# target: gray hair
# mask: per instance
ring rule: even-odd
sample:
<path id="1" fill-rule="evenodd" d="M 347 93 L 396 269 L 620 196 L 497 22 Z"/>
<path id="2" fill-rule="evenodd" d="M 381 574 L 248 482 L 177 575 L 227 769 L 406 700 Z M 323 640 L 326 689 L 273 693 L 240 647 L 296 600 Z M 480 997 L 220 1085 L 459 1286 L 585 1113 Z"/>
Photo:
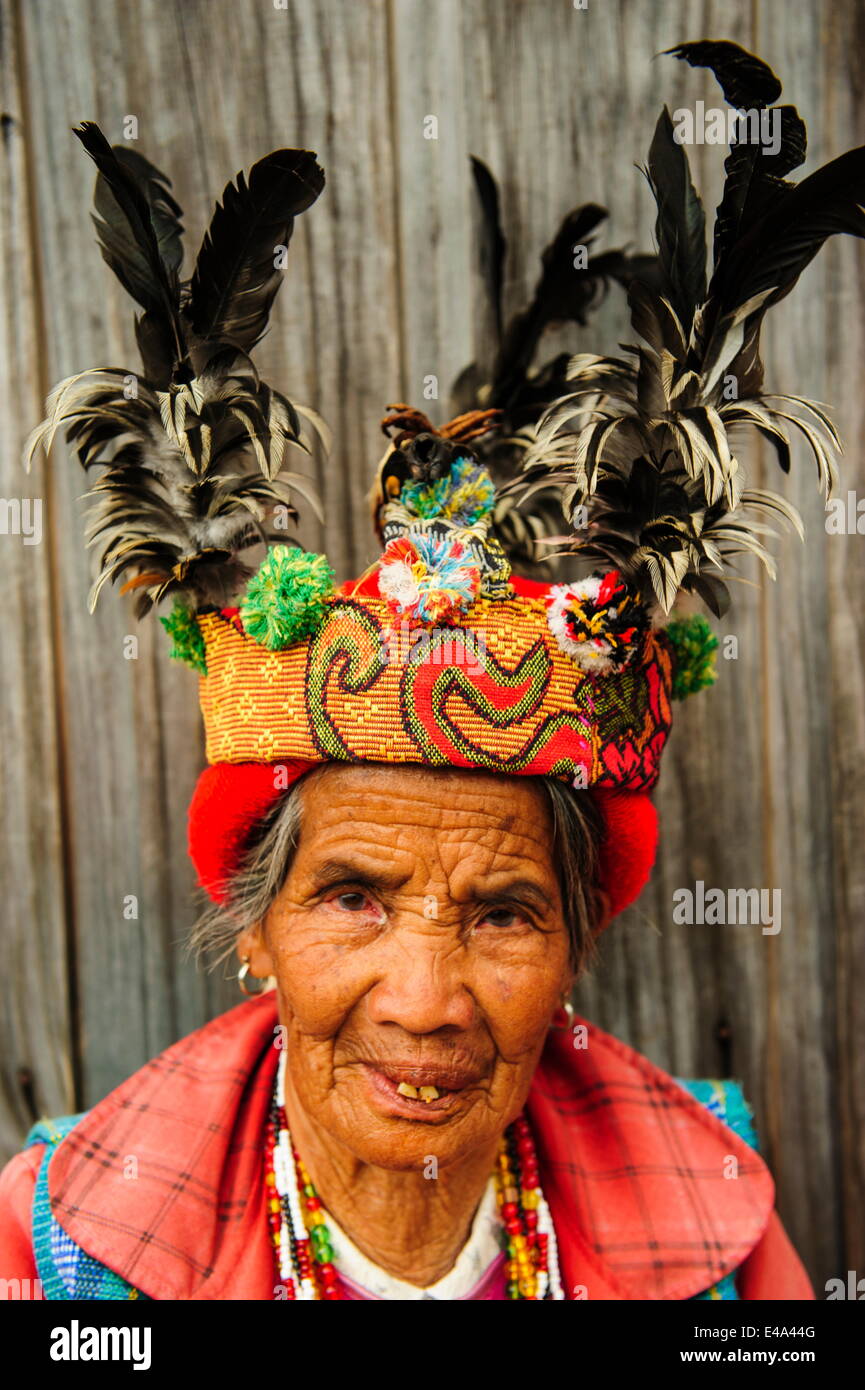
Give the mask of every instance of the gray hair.
<path id="1" fill-rule="evenodd" d="M 199 956 L 210 955 L 214 967 L 231 955 L 239 935 L 262 925 L 284 885 L 291 868 L 301 832 L 304 787 L 330 764 L 325 763 L 294 783 L 260 821 L 237 869 L 227 883 L 224 903 L 208 905 L 192 929 L 189 948 Z M 570 942 L 571 965 L 576 975 L 594 958 L 594 934 L 601 922 L 603 900 L 598 887 L 598 860 L 604 822 L 589 791 L 575 789 L 551 777 L 538 776 L 530 779 L 546 793 L 553 823 L 553 854 Z"/>

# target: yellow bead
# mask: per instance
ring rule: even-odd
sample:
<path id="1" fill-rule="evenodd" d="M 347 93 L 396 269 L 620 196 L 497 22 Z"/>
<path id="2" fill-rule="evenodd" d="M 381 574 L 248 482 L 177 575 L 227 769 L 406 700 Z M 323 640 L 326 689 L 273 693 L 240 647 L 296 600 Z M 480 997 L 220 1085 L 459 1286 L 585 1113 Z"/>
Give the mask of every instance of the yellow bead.
<path id="1" fill-rule="evenodd" d="M 522 1195 L 522 1204 L 525 1209 L 537 1209 L 539 1206 L 539 1194 L 536 1188 L 533 1190 L 523 1190 Z"/>
<path id="2" fill-rule="evenodd" d="M 271 1186 L 275 1185 L 275 1174 L 269 1171 L 266 1175 L 266 1181 L 267 1185 Z"/>

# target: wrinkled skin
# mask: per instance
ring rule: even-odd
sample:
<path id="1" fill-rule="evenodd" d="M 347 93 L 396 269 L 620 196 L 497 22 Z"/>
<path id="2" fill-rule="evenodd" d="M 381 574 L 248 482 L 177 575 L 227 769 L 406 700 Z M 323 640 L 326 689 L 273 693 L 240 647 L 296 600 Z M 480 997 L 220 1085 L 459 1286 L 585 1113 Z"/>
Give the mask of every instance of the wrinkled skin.
<path id="1" fill-rule="evenodd" d="M 445 1275 L 460 1252 L 493 1165 L 499 1138 L 525 1102 L 552 1015 L 571 986 L 567 930 L 551 852 L 552 824 L 544 795 L 525 778 L 407 766 L 329 765 L 314 773 L 303 787 L 303 823 L 297 853 L 283 889 L 259 931 L 243 935 L 237 948 L 255 976 L 276 976 L 280 1020 L 288 1035 L 286 1103 L 292 1134 L 328 1211 L 370 1258 L 405 1280 L 424 1286 Z M 451 1090 L 438 1106 L 406 1101 L 392 1094 L 399 1081 L 428 1082 L 430 1067 Z M 437 1179 L 425 1175 L 432 1155 L 437 1161 Z"/>

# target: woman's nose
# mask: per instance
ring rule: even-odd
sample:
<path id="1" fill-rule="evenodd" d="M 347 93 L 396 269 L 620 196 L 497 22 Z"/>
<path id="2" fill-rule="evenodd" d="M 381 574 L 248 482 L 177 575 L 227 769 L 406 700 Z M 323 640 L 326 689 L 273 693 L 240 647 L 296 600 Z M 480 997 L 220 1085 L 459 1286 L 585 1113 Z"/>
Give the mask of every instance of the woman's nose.
<path id="1" fill-rule="evenodd" d="M 471 1026 L 475 1015 L 475 1002 L 464 977 L 464 952 L 450 941 L 447 945 L 415 940 L 390 953 L 378 981 L 368 996 L 367 1003 L 371 1021 L 377 1023 L 393 1023 L 414 1034 L 428 1034 L 444 1028 L 466 1030 Z"/>

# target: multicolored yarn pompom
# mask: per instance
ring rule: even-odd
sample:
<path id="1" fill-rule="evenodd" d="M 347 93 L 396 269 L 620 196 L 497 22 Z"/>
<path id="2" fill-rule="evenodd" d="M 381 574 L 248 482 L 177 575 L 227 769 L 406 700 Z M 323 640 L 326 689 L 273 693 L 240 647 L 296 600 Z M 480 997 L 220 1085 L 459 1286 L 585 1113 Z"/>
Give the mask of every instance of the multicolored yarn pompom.
<path id="1" fill-rule="evenodd" d="M 432 625 L 440 621 L 455 617 L 469 608 L 480 592 L 481 574 L 468 549 L 459 540 L 412 532 L 389 541 L 383 553 L 378 570 L 379 591 L 394 616 L 413 620 L 422 625 Z"/>
<path id="2" fill-rule="evenodd" d="M 617 571 L 612 570 L 604 574 L 595 574 L 577 583 L 552 586 L 546 598 L 548 625 L 562 651 L 573 659 L 578 667 L 586 673 L 603 675 L 627 665 L 648 627 L 648 613 Z"/>
<path id="3" fill-rule="evenodd" d="M 492 511 L 495 503 L 495 488 L 488 470 L 474 459 L 461 455 L 454 460 L 447 474 L 430 482 L 420 481 L 404 485 L 399 500 L 411 514 L 421 519 L 443 518 L 460 527 L 471 527 Z"/>
<path id="4" fill-rule="evenodd" d="M 326 601 L 333 592 L 334 573 L 325 556 L 278 544 L 271 548 L 255 575 L 250 580 L 240 607 L 240 616 L 246 633 L 255 641 L 271 650 L 282 650 L 298 640 L 315 632 L 326 614 Z"/>
<path id="5" fill-rule="evenodd" d="M 715 683 L 717 678 L 716 655 L 719 644 L 719 639 L 704 616 L 697 614 L 673 621 L 667 625 L 666 633 L 673 647 L 675 659 L 671 695 L 674 700 L 681 700 Z"/>
<path id="6" fill-rule="evenodd" d="M 182 661 L 202 675 L 206 675 L 205 641 L 193 611 L 179 600 L 175 600 L 171 613 L 165 616 L 160 616 L 159 620 L 172 639 L 171 658 Z"/>

